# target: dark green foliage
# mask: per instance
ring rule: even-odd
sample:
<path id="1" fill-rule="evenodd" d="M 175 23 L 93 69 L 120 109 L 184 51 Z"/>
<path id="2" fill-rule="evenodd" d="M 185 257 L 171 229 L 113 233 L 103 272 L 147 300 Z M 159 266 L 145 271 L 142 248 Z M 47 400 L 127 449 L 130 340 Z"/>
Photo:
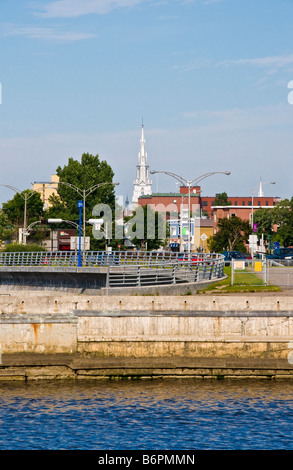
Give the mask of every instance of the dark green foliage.
<path id="1" fill-rule="evenodd" d="M 232 204 L 231 201 L 228 201 L 228 196 L 226 192 L 222 192 L 224 193 L 217 194 L 213 202 L 213 206 L 227 206 Z"/>
<path id="2" fill-rule="evenodd" d="M 27 199 L 27 226 L 33 222 L 41 219 L 43 215 L 43 203 L 40 194 L 29 190 L 26 190 L 21 193 L 16 193 L 14 197 L 10 200 L 2 205 L 2 209 L 8 220 L 11 224 L 17 227 L 23 227 L 24 225 L 25 199 Z"/>
<path id="3" fill-rule="evenodd" d="M 6 252 L 37 252 L 42 251 L 40 252 L 45 252 L 46 250 L 45 248 L 37 244 L 31 243 L 33 244 L 25 244 L 27 245 L 15 243 L 12 243 L 8 245 L 1 251 Z"/>
<path id="4" fill-rule="evenodd" d="M 252 231 L 251 227 L 248 221 L 240 219 L 239 217 L 233 217 L 229 218 L 225 218 L 219 219 L 217 225 L 219 230 L 213 237 L 208 238 L 208 244 L 210 251 L 215 252 L 221 252 L 225 250 L 234 250 L 245 251 L 244 245 Z"/>
<path id="5" fill-rule="evenodd" d="M 10 240 L 11 237 L 13 233 L 13 228 L 11 224 L 9 223 L 8 218 L 2 209 L 1 211 L 0 209 L 0 242 L 4 242 L 5 241 Z"/>
<path id="6" fill-rule="evenodd" d="M 110 184 L 105 185 L 89 192 L 90 188 L 105 182 L 109 183 L 113 181 L 114 172 L 109 164 L 105 161 L 100 161 L 99 156 L 94 156 L 88 153 L 84 153 L 81 158 L 80 162 L 71 158 L 68 159 L 68 164 L 62 168 L 59 166 L 56 171 L 60 179 L 60 183 L 58 186 L 58 191 L 59 197 L 55 195 L 50 197 L 49 201 L 52 205 L 47 212 L 47 218 L 61 218 L 65 220 L 69 220 L 78 221 L 79 213 L 76 202 L 83 199 L 83 190 L 86 190 L 86 219 L 92 218 L 92 211 L 95 205 L 100 203 L 107 204 L 114 210 L 115 204 L 115 197 L 114 186 Z M 67 184 L 75 186 L 77 190 Z"/>
<path id="7" fill-rule="evenodd" d="M 267 241 L 269 237 L 271 241 L 280 241 L 281 245 L 286 246 L 293 246 L 293 198 L 290 200 L 286 199 L 280 202 L 272 209 L 260 209 L 255 212 L 253 219 L 256 224 L 257 222 L 257 233 L 259 239 L 263 233 L 265 239 Z"/>
<path id="8" fill-rule="evenodd" d="M 169 227 L 162 214 L 153 211 L 150 206 L 146 205 L 137 209 L 131 217 L 125 218 L 126 225 L 129 229 L 127 233 L 131 230 L 136 234 L 138 234 L 131 239 L 132 242 L 137 248 L 150 250 L 156 250 L 163 246 L 165 246 L 169 235 Z"/>

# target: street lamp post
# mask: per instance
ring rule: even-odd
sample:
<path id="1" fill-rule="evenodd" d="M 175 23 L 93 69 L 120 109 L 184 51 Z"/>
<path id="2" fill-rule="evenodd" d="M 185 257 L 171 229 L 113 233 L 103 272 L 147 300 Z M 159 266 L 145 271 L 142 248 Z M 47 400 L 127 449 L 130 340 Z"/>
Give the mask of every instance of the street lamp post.
<path id="1" fill-rule="evenodd" d="M 81 255 L 81 230 L 82 214 L 82 210 L 84 206 L 84 202 L 83 201 L 79 201 L 78 200 L 77 205 L 79 209 L 79 254 L 78 263 L 78 267 L 80 267 L 82 266 Z M 84 241 L 85 243 L 85 240 Z"/>
<path id="2" fill-rule="evenodd" d="M 24 192 L 24 194 L 18 189 L 13 186 L 4 184 L 0 184 L 0 186 L 3 186 L 13 190 L 14 191 L 20 195 L 24 200 L 24 216 L 23 231 L 22 240 L 23 244 L 26 244 L 26 240 L 27 220 L 27 202 L 33 195 L 38 193 L 38 190 L 29 190 L 30 192 L 30 194 L 26 193 L 28 192 Z"/>
<path id="3" fill-rule="evenodd" d="M 117 182 L 107 182 L 99 183 L 87 189 L 83 189 L 79 188 L 73 184 L 66 182 L 60 181 L 53 184 L 63 184 L 71 188 L 77 192 L 82 198 L 83 204 L 83 232 L 85 237 L 85 230 L 86 220 L 85 209 L 86 197 L 90 194 L 95 190 L 105 185 L 111 185 L 116 186 L 120 184 Z"/>
<path id="4" fill-rule="evenodd" d="M 78 263 L 77 267 L 82 267 L 81 248 L 81 241 L 82 221 L 82 217 L 81 215 L 83 207 L 83 202 L 81 199 L 77 204 L 79 211 L 79 222 L 78 226 L 75 222 L 67 220 L 59 219 L 49 219 L 46 221 L 50 224 L 57 224 L 65 222 L 71 224 L 77 228 L 79 229 L 79 248 Z M 101 224 L 103 223 L 103 219 L 92 219 L 88 220 L 88 223 L 92 225 L 97 224 Z"/>
<path id="5" fill-rule="evenodd" d="M 190 223 L 190 206 L 191 192 L 191 188 L 192 186 L 197 184 L 202 180 L 206 178 L 215 174 L 221 174 L 230 175 L 230 171 L 220 171 L 210 172 L 202 175 L 198 177 L 193 180 L 188 180 L 179 175 L 176 174 L 172 172 L 166 171 L 158 171 L 152 170 L 154 171 L 150 171 L 151 174 L 162 173 L 170 176 L 176 179 L 183 186 L 187 186 L 188 188 L 188 253 L 190 253 L 191 233 L 190 235 L 191 230 Z"/>

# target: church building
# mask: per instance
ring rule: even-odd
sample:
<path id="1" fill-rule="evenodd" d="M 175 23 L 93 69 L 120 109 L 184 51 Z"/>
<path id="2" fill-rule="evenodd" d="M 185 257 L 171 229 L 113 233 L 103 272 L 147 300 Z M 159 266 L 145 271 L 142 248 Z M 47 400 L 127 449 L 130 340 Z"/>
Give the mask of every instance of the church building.
<path id="1" fill-rule="evenodd" d="M 140 144 L 140 151 L 138 155 L 138 162 L 136 172 L 136 178 L 134 181 L 134 187 L 132 201 L 132 208 L 135 208 L 138 204 L 138 198 L 142 196 L 151 195 L 152 193 L 152 182 L 149 175 L 149 167 L 147 163 L 147 155 L 145 145 L 144 130 L 144 126 L 142 125 Z"/>

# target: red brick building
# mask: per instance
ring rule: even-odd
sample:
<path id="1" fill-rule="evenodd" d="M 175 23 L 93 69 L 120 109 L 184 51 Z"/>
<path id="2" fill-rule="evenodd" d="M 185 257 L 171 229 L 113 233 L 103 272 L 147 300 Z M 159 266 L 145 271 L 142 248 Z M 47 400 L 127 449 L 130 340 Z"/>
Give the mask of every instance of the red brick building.
<path id="1" fill-rule="evenodd" d="M 200 186 L 191 187 L 190 202 L 191 211 L 199 217 L 206 215 L 213 220 L 214 234 L 216 230 L 217 222 L 220 218 L 237 216 L 245 220 L 251 221 L 252 213 L 261 208 L 273 208 L 280 199 L 279 197 L 265 196 L 254 196 L 253 200 L 251 195 L 242 197 L 236 196 L 232 196 L 227 198 L 230 205 L 222 206 L 215 206 L 214 203 L 216 196 L 202 196 Z M 188 187 L 180 186 L 180 193 L 156 193 L 139 197 L 138 204 L 144 206 L 148 204 L 152 205 L 153 209 L 159 212 L 163 212 L 169 214 L 180 214 L 180 206 L 182 206 L 184 211 L 188 210 Z"/>
<path id="2" fill-rule="evenodd" d="M 249 218 L 249 211 L 251 214 L 252 202 L 252 196 L 237 197 L 228 197 L 228 201 L 230 204 L 230 206 L 223 206 L 231 209 L 233 208 L 235 214 L 240 217 L 244 218 L 248 220 Z M 253 201 L 254 211 L 261 207 L 264 208 L 274 207 L 274 206 L 280 199 L 275 197 L 269 196 L 264 196 L 260 197 L 254 196 Z M 208 196 L 209 197 L 201 197 L 200 202 L 202 210 L 207 212 L 211 218 L 215 210 L 214 201 L 216 196 L 212 197 Z"/>
<path id="3" fill-rule="evenodd" d="M 151 195 L 146 195 L 139 197 L 138 204 L 142 206 L 149 204 L 156 206 L 156 210 L 166 210 L 163 208 L 168 208 L 169 210 L 180 212 L 180 205 L 184 204 L 184 207 L 188 207 L 188 187 L 181 185 L 179 193 L 154 193 Z M 225 207 L 225 213 L 228 214 L 232 213 L 248 220 L 251 212 L 252 204 L 252 196 L 246 196 L 242 197 L 236 196 L 227 197 L 230 206 L 221 206 L 223 211 Z M 219 208 L 214 205 L 214 201 L 217 195 L 213 196 L 201 196 L 201 187 L 197 186 L 191 188 L 191 193 L 190 197 L 191 205 L 198 205 L 202 211 L 206 212 L 212 219 L 214 212 L 218 212 Z M 254 211 L 261 207 L 264 208 L 270 208 L 274 207 L 276 203 L 280 201 L 280 198 L 269 196 L 254 196 L 253 201 Z"/>
<path id="4" fill-rule="evenodd" d="M 143 206 L 147 205 L 151 205 L 155 211 L 167 213 L 177 212 L 179 215 L 181 206 L 186 210 L 188 209 L 189 196 L 187 187 L 181 185 L 179 193 L 154 193 L 151 195 L 146 195 L 138 197 L 138 205 Z M 200 209 L 200 193 L 201 189 L 199 186 L 191 187 L 190 198 L 190 206 L 194 213 L 195 212 Z"/>

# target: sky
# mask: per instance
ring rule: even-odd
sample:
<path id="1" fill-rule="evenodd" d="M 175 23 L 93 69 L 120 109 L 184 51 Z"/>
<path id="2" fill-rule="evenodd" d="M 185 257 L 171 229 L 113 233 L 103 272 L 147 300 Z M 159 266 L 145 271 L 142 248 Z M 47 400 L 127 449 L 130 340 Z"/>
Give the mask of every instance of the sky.
<path id="1" fill-rule="evenodd" d="M 188 180 L 193 180 L 207 173 L 230 171 L 230 176 L 215 173 L 201 182 L 203 197 L 226 191 L 229 196 L 249 196 L 257 192 L 261 179 L 265 196 L 293 197 L 292 145 L 293 139 L 293 0 L 13 0 L 0 0 L 0 141 L 1 183 L 22 190 L 30 188 L 34 181 L 49 181 L 58 166 L 66 165 L 70 157 L 80 160 L 82 154 L 88 152 L 108 162 L 114 170 L 114 180 L 119 183 L 116 194 L 131 201 L 138 157 L 142 122 L 150 170 L 173 172 Z M 164 174 L 152 175 L 153 192 L 177 192 L 176 180 Z M 0 185 L 0 205 L 14 196 L 12 189 Z"/>

